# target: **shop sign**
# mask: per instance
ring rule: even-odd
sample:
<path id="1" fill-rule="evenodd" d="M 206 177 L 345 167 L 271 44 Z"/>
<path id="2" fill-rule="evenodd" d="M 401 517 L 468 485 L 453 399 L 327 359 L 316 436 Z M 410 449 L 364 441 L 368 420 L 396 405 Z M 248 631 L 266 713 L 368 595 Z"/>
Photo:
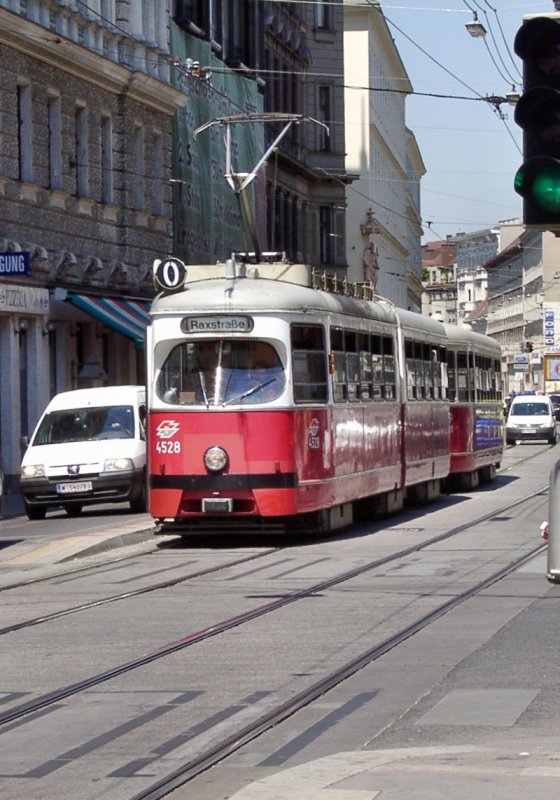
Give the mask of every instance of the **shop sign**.
<path id="1" fill-rule="evenodd" d="M 6 251 L 0 253 L 0 276 L 15 276 L 28 275 L 30 268 L 30 252 L 16 252 Z"/>
<path id="2" fill-rule="evenodd" d="M 49 312 L 49 292 L 47 288 L 31 287 L 24 287 L 13 284 L 0 284 L 0 312 L 8 313 L 45 315 Z"/>

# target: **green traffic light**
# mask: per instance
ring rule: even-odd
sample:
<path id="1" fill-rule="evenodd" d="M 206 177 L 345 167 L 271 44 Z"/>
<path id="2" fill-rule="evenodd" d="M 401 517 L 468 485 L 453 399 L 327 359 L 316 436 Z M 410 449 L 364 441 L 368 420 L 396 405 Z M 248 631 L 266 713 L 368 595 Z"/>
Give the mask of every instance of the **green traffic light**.
<path id="1" fill-rule="evenodd" d="M 534 177 L 532 188 L 532 194 L 536 202 L 544 209 L 550 212 L 555 213 L 560 211 L 560 167 L 553 165 L 544 169 Z"/>
<path id="2" fill-rule="evenodd" d="M 520 167 L 515 176 L 514 183 L 515 191 L 527 200 L 532 202 L 543 211 L 554 214 L 560 214 L 560 160 L 544 157 L 538 157 L 530 160 Z"/>

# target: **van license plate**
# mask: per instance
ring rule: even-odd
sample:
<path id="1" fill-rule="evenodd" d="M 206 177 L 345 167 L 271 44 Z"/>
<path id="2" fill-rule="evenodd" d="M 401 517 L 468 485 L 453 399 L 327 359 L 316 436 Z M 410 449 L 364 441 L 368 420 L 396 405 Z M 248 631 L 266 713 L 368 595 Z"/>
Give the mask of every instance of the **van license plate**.
<path id="1" fill-rule="evenodd" d="M 87 492 L 92 490 L 92 481 L 83 481 L 81 482 L 76 482 L 60 484 L 56 484 L 56 490 L 58 494 L 67 494 Z"/>

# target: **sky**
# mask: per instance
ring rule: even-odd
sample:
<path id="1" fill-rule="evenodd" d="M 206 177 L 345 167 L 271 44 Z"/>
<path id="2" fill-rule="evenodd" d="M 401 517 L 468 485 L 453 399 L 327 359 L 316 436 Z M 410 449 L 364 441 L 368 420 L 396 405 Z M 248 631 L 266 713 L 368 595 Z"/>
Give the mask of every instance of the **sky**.
<path id="1" fill-rule="evenodd" d="M 525 14 L 545 14 L 554 11 L 552 1 L 520 5 L 503 0 L 485 1 L 447 0 L 382 0 L 382 8 L 414 91 L 406 100 L 406 124 L 414 133 L 427 171 L 421 182 L 421 212 L 424 235 L 422 242 L 434 241 L 459 232 L 472 232 L 495 226 L 500 220 L 522 217 L 522 200 L 513 190 L 514 174 L 522 162 L 522 132 L 513 119 L 514 108 L 506 103 L 499 107 L 507 119 L 501 119 L 492 105 L 479 99 L 458 99 L 454 98 L 503 97 L 513 89 L 522 94 L 521 62 L 513 51 L 513 41 Z M 474 11 L 487 32 L 484 39 L 472 37 L 464 26 L 474 19 Z"/>

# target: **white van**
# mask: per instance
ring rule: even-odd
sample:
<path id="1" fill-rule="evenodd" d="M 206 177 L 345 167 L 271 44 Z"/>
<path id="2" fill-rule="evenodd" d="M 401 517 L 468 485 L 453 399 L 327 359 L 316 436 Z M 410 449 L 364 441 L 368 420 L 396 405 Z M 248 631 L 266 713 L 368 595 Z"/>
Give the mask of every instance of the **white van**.
<path id="1" fill-rule="evenodd" d="M 110 386 L 99 388 L 82 389 L 61 393 L 52 398 L 37 425 L 22 459 L 20 486 L 28 519 L 43 519 L 49 508 L 63 507 L 69 515 L 78 515 L 84 505 L 112 502 L 129 502 L 132 512 L 139 513 L 146 509 L 146 410 L 145 389 L 141 386 Z"/>
<path id="2" fill-rule="evenodd" d="M 506 444 L 515 445 L 518 440 L 546 440 L 550 444 L 556 444 L 557 439 L 556 430 L 556 421 L 552 404 L 549 398 L 544 395 L 517 395 L 512 400 L 506 423 Z"/>

